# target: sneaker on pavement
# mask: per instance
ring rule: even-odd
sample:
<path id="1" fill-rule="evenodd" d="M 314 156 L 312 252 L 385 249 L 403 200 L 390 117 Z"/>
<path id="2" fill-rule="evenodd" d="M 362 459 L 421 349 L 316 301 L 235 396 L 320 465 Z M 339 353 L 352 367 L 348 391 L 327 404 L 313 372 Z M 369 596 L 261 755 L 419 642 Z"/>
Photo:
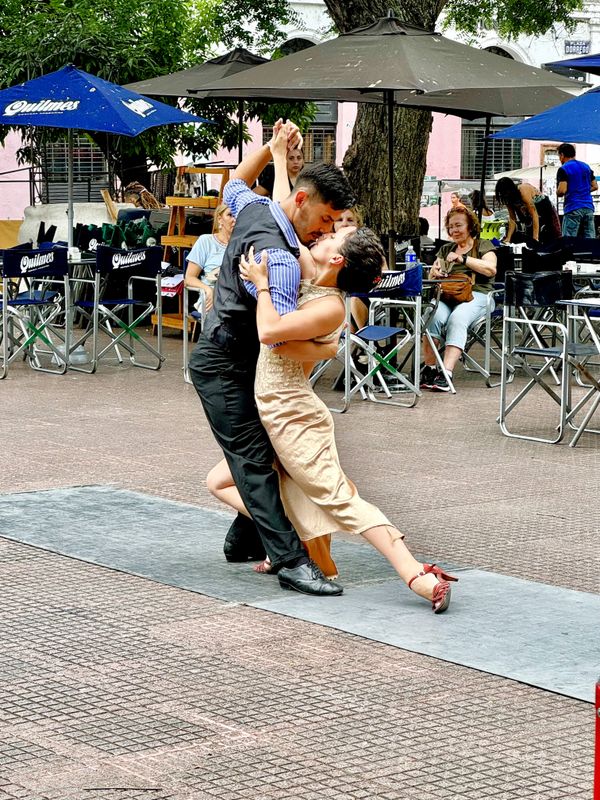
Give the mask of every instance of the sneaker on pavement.
<path id="1" fill-rule="evenodd" d="M 437 374 L 437 370 L 435 366 L 425 365 L 421 368 L 420 379 L 420 388 L 431 389 Z"/>
<path id="2" fill-rule="evenodd" d="M 451 392 L 450 386 L 444 374 L 441 371 L 436 374 L 432 387 L 432 391 L 443 392 Z"/>

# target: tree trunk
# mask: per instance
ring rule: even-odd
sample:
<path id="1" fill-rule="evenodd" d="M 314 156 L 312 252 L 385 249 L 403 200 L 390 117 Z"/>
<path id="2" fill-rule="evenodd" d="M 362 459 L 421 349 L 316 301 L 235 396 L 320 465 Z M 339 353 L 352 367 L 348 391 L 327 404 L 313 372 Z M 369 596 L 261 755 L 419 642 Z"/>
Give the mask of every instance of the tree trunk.
<path id="1" fill-rule="evenodd" d="M 351 144 L 345 156 L 343 166 L 356 193 L 358 202 L 365 210 L 366 223 L 380 234 L 387 233 L 389 225 L 389 188 L 387 111 L 384 106 L 364 104 L 359 107 Z M 431 122 L 431 113 L 409 109 L 396 109 L 394 113 L 394 171 L 395 193 L 395 229 L 401 236 L 416 235 L 418 231 L 418 220 Z"/>
<path id="2" fill-rule="evenodd" d="M 115 137 L 101 132 L 94 132 L 89 135 L 94 142 L 102 151 L 109 164 L 109 173 L 114 174 L 123 188 L 132 182 L 138 182 L 148 189 L 150 184 L 150 175 L 147 165 L 147 156 L 145 152 L 130 152 L 126 147 L 126 152 L 119 151 Z"/>
<path id="3" fill-rule="evenodd" d="M 351 143 L 344 159 L 343 165 L 357 196 L 358 201 L 365 211 L 366 222 L 380 234 L 388 232 L 389 205 L 388 194 L 389 189 L 387 117 L 386 107 L 360 103 Z M 395 196 L 395 229 L 402 237 L 418 233 L 418 220 L 432 116 L 429 112 L 398 108 L 394 112 L 394 174 Z M 391 3 L 380 0 L 325 0 L 327 8 L 337 28 L 342 32 L 374 22 L 380 17 L 386 16 L 389 8 L 402 20 L 433 31 L 436 20 L 445 4 L 445 0 L 409 0 Z"/>

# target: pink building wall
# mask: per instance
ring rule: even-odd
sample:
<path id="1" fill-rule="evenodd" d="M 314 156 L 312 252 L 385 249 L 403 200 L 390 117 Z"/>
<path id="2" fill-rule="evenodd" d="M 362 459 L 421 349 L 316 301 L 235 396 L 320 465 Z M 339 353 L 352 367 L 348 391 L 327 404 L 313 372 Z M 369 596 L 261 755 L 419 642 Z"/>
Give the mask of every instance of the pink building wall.
<path id="1" fill-rule="evenodd" d="M 4 146 L 0 148 L 0 219 L 22 219 L 24 208 L 29 205 L 29 193 L 28 174 L 27 170 L 18 172 L 13 171 L 23 169 L 16 162 L 16 152 L 21 145 L 21 139 L 19 134 L 15 132 L 10 132 L 5 141 Z M 22 184 L 11 181 L 24 181 Z"/>
<path id="2" fill-rule="evenodd" d="M 427 160 L 426 175 L 438 179 L 460 179 L 461 119 L 434 113 Z M 27 181 L 27 171 L 0 176 L 0 219 L 22 219 L 24 208 L 29 205 L 29 189 Z M 340 103 L 338 109 L 336 162 L 340 165 L 351 139 L 357 108 L 354 103 Z M 20 169 L 15 154 L 20 145 L 20 136 L 12 131 L 0 149 L 0 174 Z M 523 141 L 523 166 L 540 164 L 541 142 Z M 259 121 L 253 120 L 248 125 L 252 140 L 244 145 L 243 152 L 247 153 L 262 144 L 262 126 Z M 600 162 L 600 148 L 581 144 L 577 148 L 577 157 L 589 162 Z M 438 235 L 438 206 L 422 206 L 420 213 L 430 221 L 432 235 Z M 213 160 L 228 164 L 236 164 L 238 159 L 237 150 L 231 151 L 220 149 Z M 450 191 L 442 195 L 441 214 L 442 219 L 449 205 Z M 185 159 L 178 157 L 177 164 L 186 163 Z M 214 179 L 212 189 L 217 187 L 218 179 Z M 4 183 L 11 179 L 24 182 Z"/>

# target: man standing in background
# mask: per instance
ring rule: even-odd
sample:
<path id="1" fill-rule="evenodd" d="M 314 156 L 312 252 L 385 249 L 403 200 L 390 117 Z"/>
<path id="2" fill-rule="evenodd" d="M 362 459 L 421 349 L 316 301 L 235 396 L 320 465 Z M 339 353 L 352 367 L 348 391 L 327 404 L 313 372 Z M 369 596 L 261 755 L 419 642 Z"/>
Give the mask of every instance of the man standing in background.
<path id="1" fill-rule="evenodd" d="M 599 188 L 594 174 L 588 164 L 575 159 L 576 152 L 574 146 L 568 143 L 563 143 L 557 148 L 561 165 L 557 172 L 557 197 L 564 197 L 564 205 L 562 227 L 563 236 L 591 238 L 596 238 L 594 218 L 594 203 L 591 193 Z"/>

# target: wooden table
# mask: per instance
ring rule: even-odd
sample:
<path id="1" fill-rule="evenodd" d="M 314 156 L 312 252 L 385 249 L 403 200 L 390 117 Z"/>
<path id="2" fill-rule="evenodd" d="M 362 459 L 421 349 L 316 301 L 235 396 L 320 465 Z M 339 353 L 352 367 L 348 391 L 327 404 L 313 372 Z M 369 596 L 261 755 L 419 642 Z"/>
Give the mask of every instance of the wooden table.
<path id="1" fill-rule="evenodd" d="M 163 260 L 168 261 L 168 247 L 175 247 L 179 248 L 178 257 L 178 265 L 183 269 L 183 249 L 191 248 L 197 240 L 197 235 L 190 235 L 185 233 L 186 209 L 203 209 L 211 215 L 222 201 L 223 189 L 229 179 L 230 169 L 225 167 L 179 167 L 178 176 L 189 174 L 214 175 L 220 176 L 221 180 L 218 197 L 206 196 L 198 197 L 168 196 L 165 201 L 170 210 L 167 234 L 161 237 L 161 243 L 164 247 Z M 179 294 L 179 307 L 178 312 L 162 315 L 162 323 L 164 327 L 183 330 L 183 296 Z M 156 321 L 153 315 L 152 322 L 156 326 Z"/>

